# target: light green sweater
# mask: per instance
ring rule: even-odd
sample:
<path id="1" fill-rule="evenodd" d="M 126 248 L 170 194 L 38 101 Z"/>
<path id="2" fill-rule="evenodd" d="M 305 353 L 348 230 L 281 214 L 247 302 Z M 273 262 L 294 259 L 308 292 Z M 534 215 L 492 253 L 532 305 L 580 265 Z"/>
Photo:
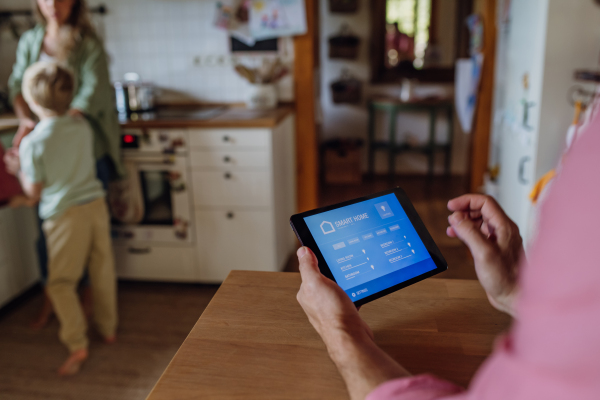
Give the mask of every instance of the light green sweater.
<path id="1" fill-rule="evenodd" d="M 32 132 L 23 139 L 19 148 L 19 154 L 21 162 L 21 169 L 31 183 L 43 183 L 39 208 L 39 214 L 42 219 L 48 219 L 57 217 L 71 207 L 89 202 L 105 195 L 101 182 L 96 178 L 95 163 L 92 156 L 93 152 L 93 133 L 88 123 L 82 118 L 77 118 L 66 115 L 41 120 Z"/>
<path id="2" fill-rule="evenodd" d="M 114 103 L 114 93 L 110 82 L 107 59 L 102 43 L 97 37 L 87 35 L 76 45 L 67 62 L 75 76 L 76 85 L 75 96 L 70 107 L 80 110 L 84 113 L 94 132 L 94 155 L 97 160 L 107 155 L 112 159 L 119 177 L 124 175 L 120 157 L 120 128 Z M 21 91 L 22 80 L 25 70 L 32 64 L 38 61 L 42 46 L 46 27 L 39 25 L 21 35 L 17 49 L 16 60 L 9 81 L 9 91 L 11 103 Z"/>

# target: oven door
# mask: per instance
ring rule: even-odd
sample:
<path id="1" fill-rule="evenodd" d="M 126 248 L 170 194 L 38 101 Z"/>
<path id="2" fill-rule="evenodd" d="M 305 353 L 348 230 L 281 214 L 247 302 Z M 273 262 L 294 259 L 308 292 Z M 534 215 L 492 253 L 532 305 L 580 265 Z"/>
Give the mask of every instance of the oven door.
<path id="1" fill-rule="evenodd" d="M 124 157 L 124 162 L 127 172 L 127 178 L 112 185 L 109 191 L 109 201 L 113 221 L 112 230 L 113 240 L 121 242 L 193 243 L 193 230 L 191 225 L 192 217 L 189 180 L 185 156 L 177 155 L 137 155 L 129 154 Z"/>

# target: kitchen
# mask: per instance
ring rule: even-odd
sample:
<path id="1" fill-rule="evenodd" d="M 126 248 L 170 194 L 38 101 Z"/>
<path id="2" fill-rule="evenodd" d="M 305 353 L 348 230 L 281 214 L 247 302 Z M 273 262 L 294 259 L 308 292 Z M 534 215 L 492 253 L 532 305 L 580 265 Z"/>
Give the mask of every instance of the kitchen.
<path id="1" fill-rule="evenodd" d="M 112 213 L 111 235 L 119 284 L 119 339 L 112 349 L 92 341 L 93 354 L 78 377 L 62 382 L 54 373 L 65 353 L 56 339 L 57 320 L 37 332 L 27 327 L 42 303 L 36 242 L 39 229 L 35 207 L 0 208 L 0 337 L 4 361 L 0 361 L 0 389 L 15 398 L 64 397 L 113 398 L 146 398 L 202 313 L 232 270 L 297 273 L 299 265 L 294 253 L 299 246 L 288 219 L 293 214 L 398 186 L 404 187 L 451 267 L 441 279 L 476 280 L 470 251 L 457 239 L 446 237 L 446 201 L 461 194 L 481 190 L 496 197 L 524 232 L 529 232 L 532 211 L 526 192 L 557 162 L 564 134 L 572 118 L 572 108 L 564 101 L 551 106 L 539 96 L 556 98 L 573 87 L 572 69 L 596 67 L 598 35 L 592 23 L 599 18 L 591 0 L 569 14 L 569 24 L 585 13 L 590 20 L 578 30 L 557 40 L 542 29 L 562 14 L 554 1 L 545 15 L 499 0 L 496 7 L 481 1 L 408 1 L 414 8 L 429 3 L 426 28 L 405 33 L 400 14 L 393 40 L 413 39 L 415 63 L 425 62 L 425 68 L 402 70 L 380 38 L 391 37 L 393 1 L 290 1 L 291 7 L 302 5 L 283 33 L 249 33 L 253 20 L 239 10 L 240 3 L 251 7 L 261 2 L 192 0 L 88 1 L 93 24 L 106 49 L 121 131 L 119 142 L 126 179 L 112 183 L 107 199 Z M 533 169 L 529 161 L 513 160 L 505 149 L 516 144 L 497 132 L 504 127 L 497 121 L 520 119 L 506 105 L 498 97 L 500 84 L 491 63 L 483 63 L 480 85 L 475 85 L 477 117 L 465 118 L 458 104 L 457 59 L 472 61 L 470 40 L 477 35 L 463 22 L 469 14 L 479 14 L 483 24 L 498 20 L 497 37 L 479 36 L 480 41 L 492 40 L 492 46 L 480 46 L 477 51 L 497 63 L 514 42 L 501 12 L 514 13 L 516 31 L 527 24 L 525 17 L 540 22 L 532 36 L 548 55 L 583 36 L 589 38 L 555 73 L 553 80 L 543 82 L 551 90 L 540 95 L 539 78 L 549 66 L 540 54 L 529 70 L 532 89 L 525 89 L 528 102 L 544 105 L 532 110 L 530 125 L 545 115 L 556 115 L 552 139 L 536 140 L 536 131 L 513 129 L 541 149 Z M 0 8 L 0 88 L 4 94 L 17 49 L 16 37 L 33 25 L 29 0 L 8 0 Z M 0 119 L 0 138 L 6 151 L 19 122 L 4 105 Z M 337 57 L 330 50 L 334 37 L 351 38 L 350 43 L 360 43 L 356 55 Z M 489 353 L 494 332 L 487 335 L 485 349 L 469 368 L 471 374 Z M 430 36 L 429 52 L 418 48 L 418 34 L 426 30 Z M 420 108 L 403 110 L 404 92 Z M 410 145 L 386 146 L 380 141 L 387 136 Z M 494 174 L 496 164 L 508 166 L 511 176 Z M 380 66 L 371 57 L 381 47 Z M 498 326 L 508 327 L 508 320 L 498 316 Z M 421 26 L 416 12 L 411 14 L 415 26 Z M 594 86 L 584 82 L 582 92 Z M 360 95 L 350 89 L 358 83 Z M 388 19 L 377 25 L 377 16 Z"/>

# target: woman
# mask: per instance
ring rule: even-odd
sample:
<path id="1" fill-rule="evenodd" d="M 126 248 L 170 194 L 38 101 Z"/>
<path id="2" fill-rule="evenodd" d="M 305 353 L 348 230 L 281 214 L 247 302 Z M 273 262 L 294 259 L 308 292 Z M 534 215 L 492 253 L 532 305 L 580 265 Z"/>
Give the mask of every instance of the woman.
<path id="1" fill-rule="evenodd" d="M 119 125 L 113 102 L 113 94 L 110 82 L 106 55 L 102 44 L 92 27 L 84 0 L 33 0 L 33 8 L 39 22 L 37 26 L 23 34 L 18 44 L 16 60 L 9 81 L 10 98 L 20 123 L 13 141 L 13 146 L 18 147 L 23 137 L 30 133 L 36 125 L 33 115 L 20 92 L 24 71 L 32 64 L 40 60 L 54 59 L 69 66 L 76 78 L 76 91 L 69 113 L 75 116 L 79 115 L 85 117 L 92 126 L 94 133 L 94 149 L 96 161 L 97 175 L 106 189 L 109 180 L 122 175 L 122 168 L 119 157 Z M 38 242 L 38 251 L 42 277 L 45 281 L 47 273 L 47 258 L 44 238 L 40 230 L 40 238 Z M 40 328 L 46 324 L 51 312 L 50 302 L 46 301 L 43 310 L 34 327 Z"/>

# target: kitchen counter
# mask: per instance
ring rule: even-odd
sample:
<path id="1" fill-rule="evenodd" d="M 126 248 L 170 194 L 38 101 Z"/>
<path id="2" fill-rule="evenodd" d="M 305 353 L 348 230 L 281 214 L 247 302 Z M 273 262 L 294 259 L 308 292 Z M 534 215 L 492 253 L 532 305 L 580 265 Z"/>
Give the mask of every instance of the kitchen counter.
<path id="1" fill-rule="evenodd" d="M 161 111 L 139 116 L 137 120 L 129 120 L 121 123 L 122 128 L 161 128 L 170 127 L 231 128 L 272 128 L 276 126 L 294 111 L 290 106 L 281 106 L 273 110 L 262 111 L 258 110 L 251 110 L 241 107 L 224 107 L 203 108 L 173 107 L 167 108 L 168 112 Z M 18 128 L 18 120 L 14 114 L 2 114 L 0 118 L 0 132 L 6 130 L 13 130 Z"/>
<path id="2" fill-rule="evenodd" d="M 0 115 L 0 134 L 3 131 L 11 130 L 12 131 L 18 128 L 19 124 L 19 121 L 15 114 L 10 113 L 6 113 L 8 114 L 4 114 Z"/>
<path id="3" fill-rule="evenodd" d="M 259 110 L 251 110 L 240 107 L 219 107 L 199 109 L 197 108 L 177 107 L 169 108 L 162 110 L 157 113 L 153 113 L 142 115 L 136 120 L 129 120 L 120 124 L 124 128 L 163 128 L 186 127 L 209 128 L 274 128 L 289 115 L 294 111 L 291 107 L 283 106 L 272 110 L 263 111 Z"/>

